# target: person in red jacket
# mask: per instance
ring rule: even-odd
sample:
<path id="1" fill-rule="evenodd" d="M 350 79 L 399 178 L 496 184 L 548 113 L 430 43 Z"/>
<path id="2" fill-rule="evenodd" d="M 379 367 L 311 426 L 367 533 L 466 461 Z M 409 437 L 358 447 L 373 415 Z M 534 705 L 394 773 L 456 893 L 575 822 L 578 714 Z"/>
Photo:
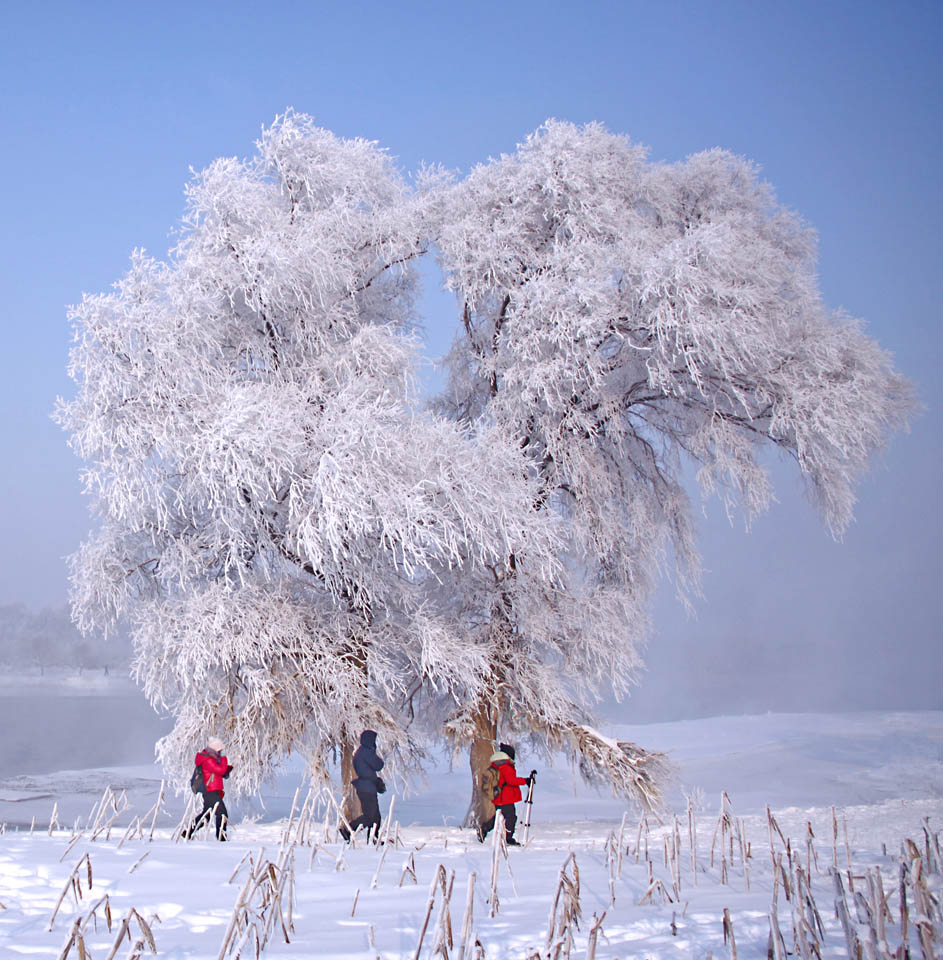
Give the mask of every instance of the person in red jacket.
<path id="1" fill-rule="evenodd" d="M 189 829 L 186 836 L 188 840 L 201 827 L 208 822 L 211 816 L 215 816 L 216 835 L 218 840 L 223 841 L 227 840 L 226 831 L 228 820 L 228 812 L 223 801 L 224 792 L 223 779 L 228 776 L 233 768 L 228 762 L 227 757 L 222 754 L 223 744 L 219 738 L 210 737 L 206 747 L 196 755 L 195 765 L 201 769 L 203 774 L 204 788 L 201 792 L 203 800 L 203 809 Z"/>
<path id="2" fill-rule="evenodd" d="M 514 748 L 507 744 L 502 743 L 499 750 L 491 757 L 489 769 L 483 781 L 491 785 L 492 801 L 496 809 L 501 811 L 504 818 L 507 845 L 520 845 L 513 836 L 517 820 L 515 803 L 522 801 L 521 786 L 529 784 L 537 771 L 532 771 L 528 777 L 519 777 L 514 766 Z M 478 833 L 481 842 L 494 827 L 496 814 L 481 824 Z"/>

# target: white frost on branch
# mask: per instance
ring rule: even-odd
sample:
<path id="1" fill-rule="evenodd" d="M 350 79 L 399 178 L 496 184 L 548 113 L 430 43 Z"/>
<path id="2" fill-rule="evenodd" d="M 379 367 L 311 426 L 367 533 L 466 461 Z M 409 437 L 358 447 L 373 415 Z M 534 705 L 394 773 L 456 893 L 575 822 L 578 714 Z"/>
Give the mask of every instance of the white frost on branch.
<path id="1" fill-rule="evenodd" d="M 548 578 L 558 566 L 555 525 L 532 509 L 534 489 L 514 442 L 490 428 L 479 430 L 414 410 L 413 263 L 427 248 L 426 200 L 409 193 L 387 155 L 368 141 L 340 139 L 290 112 L 263 133 L 254 159 L 217 161 L 190 183 L 182 238 L 165 264 L 136 251 L 128 273 L 109 294 L 86 296 L 72 312 L 76 341 L 69 366 L 79 391 L 58 413 L 85 465 L 85 484 L 97 514 L 98 528 L 72 561 L 74 616 L 85 630 L 130 621 L 137 651 L 134 672 L 152 701 L 173 711 L 176 728 L 159 746 L 160 757 L 182 780 L 194 753 L 213 732 L 223 737 L 236 768 L 233 786 L 253 790 L 290 750 L 302 750 L 320 770 L 328 751 L 351 746 L 365 727 L 377 729 L 394 762 L 418 755 L 401 714 L 415 675 L 439 691 L 453 691 L 455 669 L 481 676 L 478 654 L 457 642 L 445 609 L 430 607 L 424 587 L 469 565 L 499 563 L 512 550 L 528 554 Z"/>
<path id="2" fill-rule="evenodd" d="M 792 212 L 781 209 L 751 164 L 717 149 L 673 165 L 649 163 L 642 148 L 597 126 L 549 122 L 511 154 L 481 165 L 462 181 L 431 170 L 412 192 L 376 143 L 339 138 L 290 111 L 262 133 L 254 158 L 218 160 L 192 178 L 179 243 L 164 263 L 135 251 L 127 274 L 109 294 L 87 295 L 71 314 L 76 335 L 69 368 L 78 392 L 57 411 L 80 458 L 98 526 L 72 562 L 74 616 L 86 631 L 130 622 L 137 651 L 135 672 L 151 700 L 174 711 L 176 727 L 159 752 L 180 775 L 208 734 L 221 734 L 237 764 L 234 785 L 252 790 L 290 750 L 304 750 L 318 772 L 333 749 L 350 747 L 363 727 L 376 728 L 395 766 L 418 754 L 417 735 L 444 721 L 453 738 L 481 743 L 497 735 L 532 735 L 547 746 L 567 736 L 591 777 L 605 771 L 618 791 L 647 803 L 655 796 L 659 766 L 638 748 L 608 744 L 585 727 L 600 696 L 628 691 L 640 671 L 652 591 L 670 558 L 682 593 L 697 589 L 699 566 L 684 467 L 694 464 L 702 491 L 754 517 L 773 497 L 760 451 L 776 448 L 794 460 L 830 530 L 839 535 L 852 517 L 855 485 L 874 453 L 913 411 L 912 389 L 856 321 L 824 309 L 815 274 L 815 237 Z M 429 414 L 415 409 L 415 263 L 433 249 L 459 302 L 460 322 L 445 391 Z"/>
<path id="3" fill-rule="evenodd" d="M 559 735 L 578 764 L 581 774 L 587 782 L 599 786 L 608 786 L 615 796 L 622 797 L 646 811 L 657 812 L 662 805 L 664 787 L 670 775 L 671 768 L 664 754 L 645 750 L 631 741 L 618 741 L 605 736 L 588 725 L 572 725 L 561 730 Z"/>
<path id="4" fill-rule="evenodd" d="M 447 285 L 459 298 L 462 325 L 449 358 L 449 381 L 435 408 L 463 423 L 493 422 L 521 446 L 540 490 L 535 507 L 558 516 L 565 548 L 563 576 L 551 588 L 520 564 L 507 563 L 492 580 L 464 578 L 470 633 L 489 650 L 488 696 L 463 706 L 449 724 L 452 732 L 479 739 L 553 729 L 568 711 L 577 723 L 591 706 L 602 674 L 623 690 L 638 670 L 650 596 L 670 558 L 682 597 L 698 589 L 699 567 L 690 502 L 682 481 L 685 465 L 694 464 L 703 495 L 719 494 L 729 509 L 740 505 L 748 520 L 769 506 L 773 494 L 760 452 L 773 447 L 793 458 L 830 530 L 838 536 L 852 519 L 855 484 L 892 432 L 905 427 L 913 406 L 912 387 L 894 370 L 889 356 L 852 321 L 823 307 L 815 273 L 815 236 L 795 215 L 779 206 L 751 163 L 716 149 L 673 165 L 649 163 L 644 149 L 600 127 L 549 121 L 514 152 L 476 167 L 467 178 L 446 187 L 436 245 Z M 577 612 L 606 598 L 591 623 Z"/>

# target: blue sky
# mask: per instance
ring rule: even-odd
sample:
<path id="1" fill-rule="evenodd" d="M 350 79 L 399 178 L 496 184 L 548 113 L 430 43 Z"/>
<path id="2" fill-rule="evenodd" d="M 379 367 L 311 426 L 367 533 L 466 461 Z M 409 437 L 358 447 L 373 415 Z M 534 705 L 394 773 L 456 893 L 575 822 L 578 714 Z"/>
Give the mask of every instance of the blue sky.
<path id="1" fill-rule="evenodd" d="M 249 155 L 260 128 L 291 104 L 337 134 L 378 140 L 407 172 L 428 161 L 463 171 L 514 146 L 549 116 L 579 122 L 595 120 L 648 146 L 654 159 L 676 160 L 701 149 L 721 146 L 757 161 L 783 201 L 820 231 L 822 286 L 827 302 L 860 317 L 917 386 L 927 409 L 908 436 L 898 438 L 862 488 L 858 523 L 837 545 L 803 504 L 794 474 L 778 471 L 780 503 L 746 535 L 710 508 L 704 522 L 705 594 L 692 621 L 679 612 L 668 589 L 658 597 L 648 678 L 622 716 L 699 712 L 803 706 L 943 706 L 937 601 L 940 591 L 940 364 L 941 72 L 943 4 L 694 2 L 476 3 L 337 4 L 273 3 L 4 3 L 4 49 L 0 61 L 0 178 L 4 217 L 0 262 L 5 304 L 0 537 L 0 604 L 56 605 L 66 601 L 65 557 L 89 530 L 76 462 L 49 416 L 57 394 L 68 394 L 66 305 L 119 279 L 136 245 L 163 256 L 180 215 L 188 172 L 221 155 Z M 431 292 L 426 317 L 430 355 L 444 351 L 455 320 L 450 299 Z"/>

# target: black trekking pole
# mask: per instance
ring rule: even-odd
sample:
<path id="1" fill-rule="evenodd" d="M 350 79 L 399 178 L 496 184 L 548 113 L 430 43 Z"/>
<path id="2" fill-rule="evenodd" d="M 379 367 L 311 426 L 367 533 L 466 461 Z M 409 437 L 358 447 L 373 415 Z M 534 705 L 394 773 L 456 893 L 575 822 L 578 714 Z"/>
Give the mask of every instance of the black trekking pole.
<path id="1" fill-rule="evenodd" d="M 533 794 L 536 777 L 536 771 L 531 771 L 528 781 L 528 788 L 525 802 L 526 808 L 523 835 L 523 842 L 525 846 L 528 841 L 533 802 Z"/>

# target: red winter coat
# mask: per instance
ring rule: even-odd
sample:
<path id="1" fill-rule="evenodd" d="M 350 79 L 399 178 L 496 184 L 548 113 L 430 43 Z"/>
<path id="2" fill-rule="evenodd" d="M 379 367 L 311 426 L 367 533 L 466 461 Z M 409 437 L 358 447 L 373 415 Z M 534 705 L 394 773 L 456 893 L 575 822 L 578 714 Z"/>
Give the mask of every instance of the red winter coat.
<path id="1" fill-rule="evenodd" d="M 500 806 L 520 802 L 522 798 L 520 787 L 528 783 L 528 779 L 517 776 L 514 764 L 508 760 L 490 764 L 498 770 L 498 791 L 493 802 L 495 806 Z"/>
<path id="2" fill-rule="evenodd" d="M 207 748 L 196 755 L 195 765 L 202 767 L 206 792 L 219 792 L 222 797 L 224 793 L 223 786 L 223 777 L 230 768 L 226 756 L 217 753 L 209 748 Z"/>

